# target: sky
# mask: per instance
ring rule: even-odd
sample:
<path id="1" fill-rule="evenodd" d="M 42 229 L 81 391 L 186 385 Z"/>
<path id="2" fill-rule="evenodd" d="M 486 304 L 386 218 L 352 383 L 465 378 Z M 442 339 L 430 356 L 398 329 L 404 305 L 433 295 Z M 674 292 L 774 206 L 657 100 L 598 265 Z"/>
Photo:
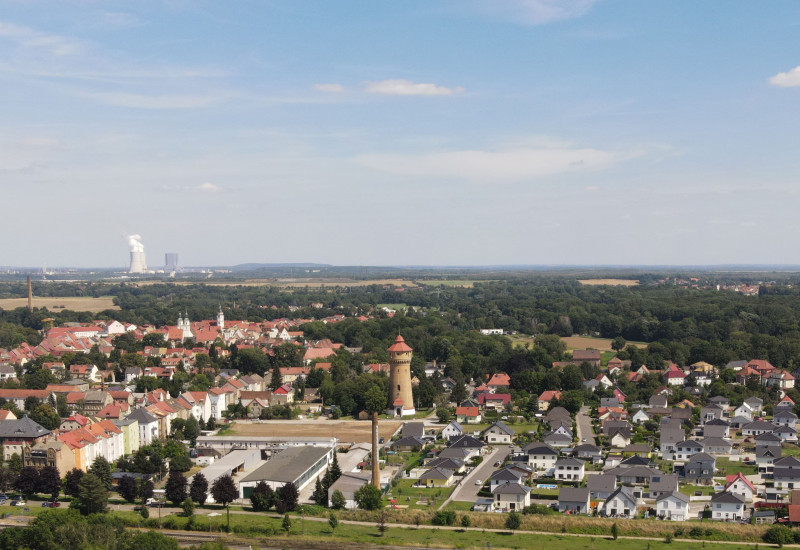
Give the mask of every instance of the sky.
<path id="1" fill-rule="evenodd" d="M 129 261 L 129 235 L 139 235 L 151 269 L 164 266 L 164 252 L 177 252 L 184 266 L 300 262 L 342 265 L 753 264 L 800 264 L 800 215 L 800 2 L 608 0 L 405 0 L 401 2 L 306 0 L 0 1 L 0 266 L 124 267 Z"/>

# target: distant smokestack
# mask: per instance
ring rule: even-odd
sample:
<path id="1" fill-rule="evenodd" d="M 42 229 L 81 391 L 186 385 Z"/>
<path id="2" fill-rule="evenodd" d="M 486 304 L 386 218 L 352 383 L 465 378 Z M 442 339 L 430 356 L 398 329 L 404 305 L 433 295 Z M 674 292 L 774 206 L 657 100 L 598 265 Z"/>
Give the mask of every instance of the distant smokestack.
<path id="1" fill-rule="evenodd" d="M 381 488 L 380 483 L 379 453 L 378 440 L 378 412 L 374 411 L 372 414 L 372 484 L 379 489 Z"/>
<path id="2" fill-rule="evenodd" d="M 144 248 L 140 235 L 131 235 L 127 237 L 130 250 L 130 266 L 129 273 L 135 274 L 136 273 L 146 273 L 147 269 Z"/>
<path id="3" fill-rule="evenodd" d="M 32 312 L 33 306 L 32 302 L 33 298 L 32 286 L 31 277 L 29 276 L 27 277 L 28 305 L 28 309 L 31 313 Z"/>

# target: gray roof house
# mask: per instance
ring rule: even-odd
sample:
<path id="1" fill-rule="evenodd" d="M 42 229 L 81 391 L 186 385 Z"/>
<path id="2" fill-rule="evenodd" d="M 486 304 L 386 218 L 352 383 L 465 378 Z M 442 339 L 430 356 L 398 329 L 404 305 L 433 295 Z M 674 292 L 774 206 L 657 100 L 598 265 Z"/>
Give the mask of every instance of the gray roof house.
<path id="1" fill-rule="evenodd" d="M 726 438 L 729 437 L 730 425 L 725 420 L 719 419 L 714 419 L 704 424 L 703 429 L 703 433 L 704 437 Z"/>
<path id="2" fill-rule="evenodd" d="M 721 419 L 724 412 L 723 408 L 717 405 L 711 404 L 705 406 L 701 408 L 701 412 L 700 417 L 701 423 L 704 423 L 714 419 Z"/>
<path id="3" fill-rule="evenodd" d="M 730 454 L 732 445 L 730 441 L 728 440 L 716 437 L 707 437 L 699 442 L 703 445 L 703 452 L 710 454 Z"/>
<path id="4" fill-rule="evenodd" d="M 683 467 L 683 477 L 685 482 L 696 484 L 708 484 L 712 481 L 715 469 L 716 458 L 706 453 L 700 453 L 694 454 Z"/>
<path id="5" fill-rule="evenodd" d="M 635 517 L 637 513 L 640 501 L 636 496 L 631 488 L 626 486 L 619 486 L 606 500 L 603 506 L 603 514 L 607 516 L 631 518 Z"/>
<path id="6" fill-rule="evenodd" d="M 590 511 L 590 489 L 586 488 L 579 488 L 563 487 L 559 489 L 558 502 L 558 508 L 560 512 L 568 512 L 572 514 L 588 514 Z"/>
<path id="7" fill-rule="evenodd" d="M 605 500 L 617 489 L 617 480 L 615 475 L 611 474 L 598 474 L 588 476 L 586 482 L 587 489 L 589 490 L 591 498 L 595 500 Z"/>
<path id="8" fill-rule="evenodd" d="M 649 488 L 649 494 L 650 498 L 657 498 L 663 495 L 678 491 L 678 476 L 675 474 L 666 474 L 659 477 L 652 477 Z"/>

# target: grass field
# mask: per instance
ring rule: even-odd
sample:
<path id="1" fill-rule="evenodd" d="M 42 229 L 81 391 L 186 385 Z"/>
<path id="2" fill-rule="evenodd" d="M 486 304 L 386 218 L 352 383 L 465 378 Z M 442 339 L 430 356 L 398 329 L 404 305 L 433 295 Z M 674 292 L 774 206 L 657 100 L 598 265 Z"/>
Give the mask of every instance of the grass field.
<path id="1" fill-rule="evenodd" d="M 750 464 L 746 464 L 739 461 L 732 461 L 728 458 L 717 458 L 716 463 L 716 469 L 723 472 L 726 475 L 731 475 L 740 472 L 744 475 L 753 475 L 757 473 L 757 466 Z"/>
<path id="2" fill-rule="evenodd" d="M 585 279 L 577 281 L 583 285 L 594 286 L 602 285 L 621 286 L 636 286 L 639 284 L 639 280 L 620 279 Z"/>
<path id="3" fill-rule="evenodd" d="M 597 338 L 582 336 L 572 336 L 570 337 L 562 337 L 562 341 L 566 343 L 568 350 L 583 349 L 594 349 L 602 351 L 613 351 L 611 347 L 612 339 Z M 643 348 L 647 346 L 647 343 L 635 342 L 628 342 L 628 344 Z"/>
<path id="4" fill-rule="evenodd" d="M 85 311 L 94 313 L 109 309 L 114 310 L 121 309 L 113 303 L 113 297 L 102 297 L 98 298 L 86 297 L 33 297 L 33 306 L 37 308 L 46 308 L 50 311 L 64 309 L 75 311 Z M 27 307 L 27 298 L 9 298 L 7 299 L 0 299 L 0 309 L 10 310 L 21 307 Z"/>
<path id="5" fill-rule="evenodd" d="M 444 286 L 449 287 L 472 288 L 476 282 L 477 283 L 491 282 L 491 280 L 455 280 L 442 279 L 438 280 L 419 280 L 415 281 L 417 284 L 425 286 Z"/>
<path id="6" fill-rule="evenodd" d="M 371 423 L 367 421 L 350 421 L 318 420 L 316 421 L 261 421 L 257 423 L 245 423 L 237 422 L 224 435 L 266 436 L 271 437 L 289 436 L 336 437 L 342 443 L 371 441 Z M 387 440 L 392 436 L 402 423 L 398 421 L 379 421 L 379 435 Z"/>
<path id="7" fill-rule="evenodd" d="M 410 509 L 418 509 L 433 510 L 437 509 L 439 505 L 447 499 L 454 489 L 454 487 L 440 488 L 423 488 L 413 487 L 413 484 L 418 480 L 410 479 L 398 481 L 395 487 L 392 488 L 389 494 L 394 498 L 398 506 Z M 427 502 L 427 504 L 418 504 L 418 502 Z"/>
<path id="8" fill-rule="evenodd" d="M 503 421 L 509 428 L 513 429 L 516 434 L 534 431 L 538 430 L 539 423 L 535 422 L 525 423 L 527 422 L 513 423 L 507 422 Z M 492 423 L 483 423 L 479 424 L 464 424 L 463 426 L 465 433 L 480 432 L 489 427 Z"/>

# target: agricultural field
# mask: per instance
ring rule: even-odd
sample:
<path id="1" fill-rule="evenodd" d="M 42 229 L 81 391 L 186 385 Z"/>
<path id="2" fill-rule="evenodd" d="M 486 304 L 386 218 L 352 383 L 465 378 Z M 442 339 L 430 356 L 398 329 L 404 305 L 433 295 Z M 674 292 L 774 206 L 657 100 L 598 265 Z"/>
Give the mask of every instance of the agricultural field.
<path id="1" fill-rule="evenodd" d="M 636 286 L 639 284 L 639 280 L 622 279 L 585 279 L 577 281 L 583 285 L 594 286 L 604 285 L 613 286 Z"/>
<path id="2" fill-rule="evenodd" d="M 438 280 L 421 280 L 415 281 L 418 285 L 427 286 L 442 286 L 447 287 L 470 288 L 474 287 L 475 283 L 493 282 L 490 280 L 461 280 L 455 279 L 451 280 L 447 279 L 440 279 Z"/>
<path id="3" fill-rule="evenodd" d="M 33 297 L 33 306 L 37 308 L 46 308 L 50 311 L 64 309 L 75 311 L 85 311 L 95 313 L 108 309 L 115 310 L 121 309 L 113 303 L 113 296 L 96 298 L 90 297 Z M 10 310 L 21 307 L 27 307 L 27 298 L 9 298 L 7 299 L 0 299 L 0 309 Z"/>
<path id="4" fill-rule="evenodd" d="M 612 351 L 611 345 L 612 339 L 597 338 L 582 336 L 572 336 L 570 337 L 562 337 L 562 341 L 566 343 L 568 350 L 583 349 L 594 349 L 602 351 Z M 628 344 L 643 348 L 647 347 L 647 343 L 633 342 L 628 342 Z"/>
<path id="5" fill-rule="evenodd" d="M 374 285 L 390 285 L 399 287 L 406 286 L 416 286 L 414 282 L 406 279 L 384 279 L 360 280 L 345 278 L 272 278 L 268 279 L 257 279 L 235 280 L 226 281 L 222 280 L 184 281 L 170 281 L 170 284 L 181 286 L 190 286 L 200 284 L 211 287 L 252 287 L 271 286 L 281 288 L 319 288 L 342 287 L 360 287 Z M 145 286 L 163 284 L 163 281 L 143 281 L 135 284 L 139 286 Z"/>
<path id="6" fill-rule="evenodd" d="M 262 421 L 243 423 L 238 421 L 223 435 L 279 437 L 306 436 L 315 437 L 337 437 L 341 443 L 371 442 L 371 421 L 350 421 L 319 419 L 321 420 L 310 420 Z M 379 436 L 388 441 L 401 425 L 401 421 L 379 421 Z"/>

